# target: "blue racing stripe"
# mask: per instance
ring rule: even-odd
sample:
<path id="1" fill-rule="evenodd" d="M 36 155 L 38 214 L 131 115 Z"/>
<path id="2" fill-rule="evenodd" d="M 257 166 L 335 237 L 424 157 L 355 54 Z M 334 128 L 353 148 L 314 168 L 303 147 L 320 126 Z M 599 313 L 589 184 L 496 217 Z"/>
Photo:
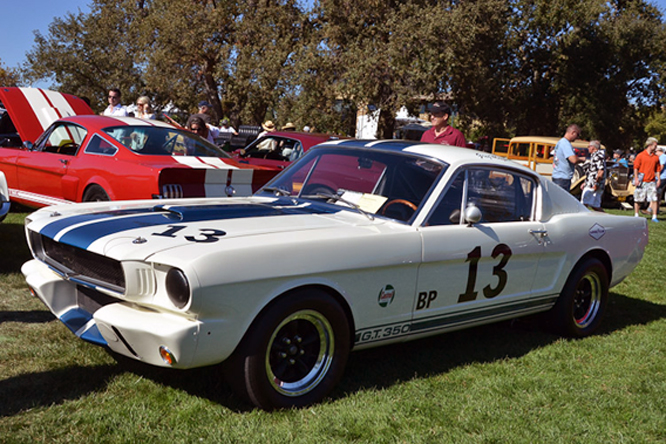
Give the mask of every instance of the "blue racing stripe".
<path id="1" fill-rule="evenodd" d="M 56 219 L 44 227 L 40 232 L 42 234 L 48 237 L 53 238 L 62 230 L 72 225 L 89 222 L 110 217 L 146 213 L 145 207 L 140 209 L 122 210 L 93 213 L 89 213 L 77 215 Z"/>
<path id="2" fill-rule="evenodd" d="M 84 249 L 98 239 L 112 234 L 141 228 L 179 223 L 190 223 L 215 220 L 225 220 L 258 217 L 332 213 L 341 210 L 314 204 L 304 207 L 285 207 L 272 205 L 252 204 L 231 205 L 177 206 L 165 207 L 158 205 L 149 209 L 136 210 L 125 212 L 121 211 L 115 212 L 96 213 L 89 218 L 75 216 L 52 223 L 42 229 L 41 234 L 51 238 L 56 237 L 61 230 L 78 223 L 89 222 L 67 232 L 60 238 L 59 242 Z M 136 214 L 131 217 L 113 217 L 111 216 L 125 216 L 129 214 Z M 277 204 L 286 202 L 282 199 L 275 202 Z M 113 218 L 104 220 L 100 219 L 112 217 Z"/>

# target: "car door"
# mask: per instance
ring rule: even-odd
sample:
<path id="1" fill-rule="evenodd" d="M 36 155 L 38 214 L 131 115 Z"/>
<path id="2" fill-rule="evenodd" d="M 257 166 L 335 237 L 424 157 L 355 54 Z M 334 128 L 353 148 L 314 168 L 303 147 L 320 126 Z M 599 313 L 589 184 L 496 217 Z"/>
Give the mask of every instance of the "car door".
<path id="1" fill-rule="evenodd" d="M 69 165 L 76 158 L 79 148 L 87 133 L 85 129 L 72 123 L 64 122 L 55 122 L 40 138 L 32 149 L 22 151 L 17 160 L 19 187 L 22 191 L 39 195 L 59 198 L 63 198 L 62 180 L 67 173 Z"/>
<path id="2" fill-rule="evenodd" d="M 532 287 L 539 261 L 544 249 L 542 235 L 543 225 L 534 219 L 537 182 L 532 178 L 509 169 L 496 169 L 485 167 L 471 167 L 458 170 L 421 229 L 423 244 L 423 261 L 419 269 L 418 286 L 414 303 L 412 332 L 459 328 L 465 325 L 496 320 L 536 310 L 547 302 L 532 299 Z M 472 204 L 481 211 L 481 221 L 471 224 L 465 224 L 460 215 Z"/>
<path id="3" fill-rule="evenodd" d="M 303 155 L 304 149 L 302 144 L 298 139 L 269 134 L 253 142 L 245 149 L 240 161 L 254 165 L 278 168 L 284 168 Z"/>

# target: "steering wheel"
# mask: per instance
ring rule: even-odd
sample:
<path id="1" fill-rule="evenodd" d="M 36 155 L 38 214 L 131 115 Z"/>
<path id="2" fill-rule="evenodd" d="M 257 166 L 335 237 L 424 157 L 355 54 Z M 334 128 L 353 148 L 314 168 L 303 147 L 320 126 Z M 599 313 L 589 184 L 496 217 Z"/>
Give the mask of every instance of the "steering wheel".
<path id="1" fill-rule="evenodd" d="M 395 199 L 388 201 L 384 206 L 381 212 L 381 215 L 385 215 L 387 209 L 392 205 L 397 204 L 401 204 L 406 206 L 410 208 L 414 211 L 418 210 L 417 209 L 417 206 L 411 202 L 404 199 Z"/>

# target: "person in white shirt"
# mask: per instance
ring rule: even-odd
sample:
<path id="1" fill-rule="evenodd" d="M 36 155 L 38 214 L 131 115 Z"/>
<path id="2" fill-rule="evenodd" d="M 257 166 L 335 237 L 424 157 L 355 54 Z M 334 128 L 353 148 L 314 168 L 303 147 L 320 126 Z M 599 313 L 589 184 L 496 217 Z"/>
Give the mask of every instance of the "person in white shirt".
<path id="1" fill-rule="evenodd" d="M 121 94 L 120 90 L 116 88 L 109 89 L 108 97 L 109 105 L 102 114 L 106 116 L 128 116 L 127 110 L 125 106 L 121 105 L 120 101 L 121 99 Z"/>
<path id="2" fill-rule="evenodd" d="M 237 131 L 231 126 L 230 127 L 230 122 L 228 118 L 225 118 L 221 120 L 219 130 L 222 133 L 233 133 L 234 135 L 238 135 Z"/>

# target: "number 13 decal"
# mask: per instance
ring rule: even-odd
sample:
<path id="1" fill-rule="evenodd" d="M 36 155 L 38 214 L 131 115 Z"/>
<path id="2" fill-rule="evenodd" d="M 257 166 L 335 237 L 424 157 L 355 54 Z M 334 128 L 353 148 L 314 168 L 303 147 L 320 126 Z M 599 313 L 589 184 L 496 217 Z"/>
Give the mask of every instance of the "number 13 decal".
<path id="1" fill-rule="evenodd" d="M 492 258 L 495 259 L 501 255 L 502 257 L 497 265 L 493 266 L 493 276 L 497 276 L 499 281 L 494 289 L 489 284 L 483 288 L 483 293 L 486 298 L 493 298 L 502 292 L 507 282 L 508 278 L 507 272 L 504 269 L 512 254 L 510 247 L 505 244 L 499 244 L 493 249 Z M 470 262 L 467 286 L 465 293 L 459 295 L 458 303 L 476 300 L 478 292 L 475 289 L 477 275 L 478 263 L 481 258 L 481 247 L 477 245 L 467 256 L 466 262 Z"/>

